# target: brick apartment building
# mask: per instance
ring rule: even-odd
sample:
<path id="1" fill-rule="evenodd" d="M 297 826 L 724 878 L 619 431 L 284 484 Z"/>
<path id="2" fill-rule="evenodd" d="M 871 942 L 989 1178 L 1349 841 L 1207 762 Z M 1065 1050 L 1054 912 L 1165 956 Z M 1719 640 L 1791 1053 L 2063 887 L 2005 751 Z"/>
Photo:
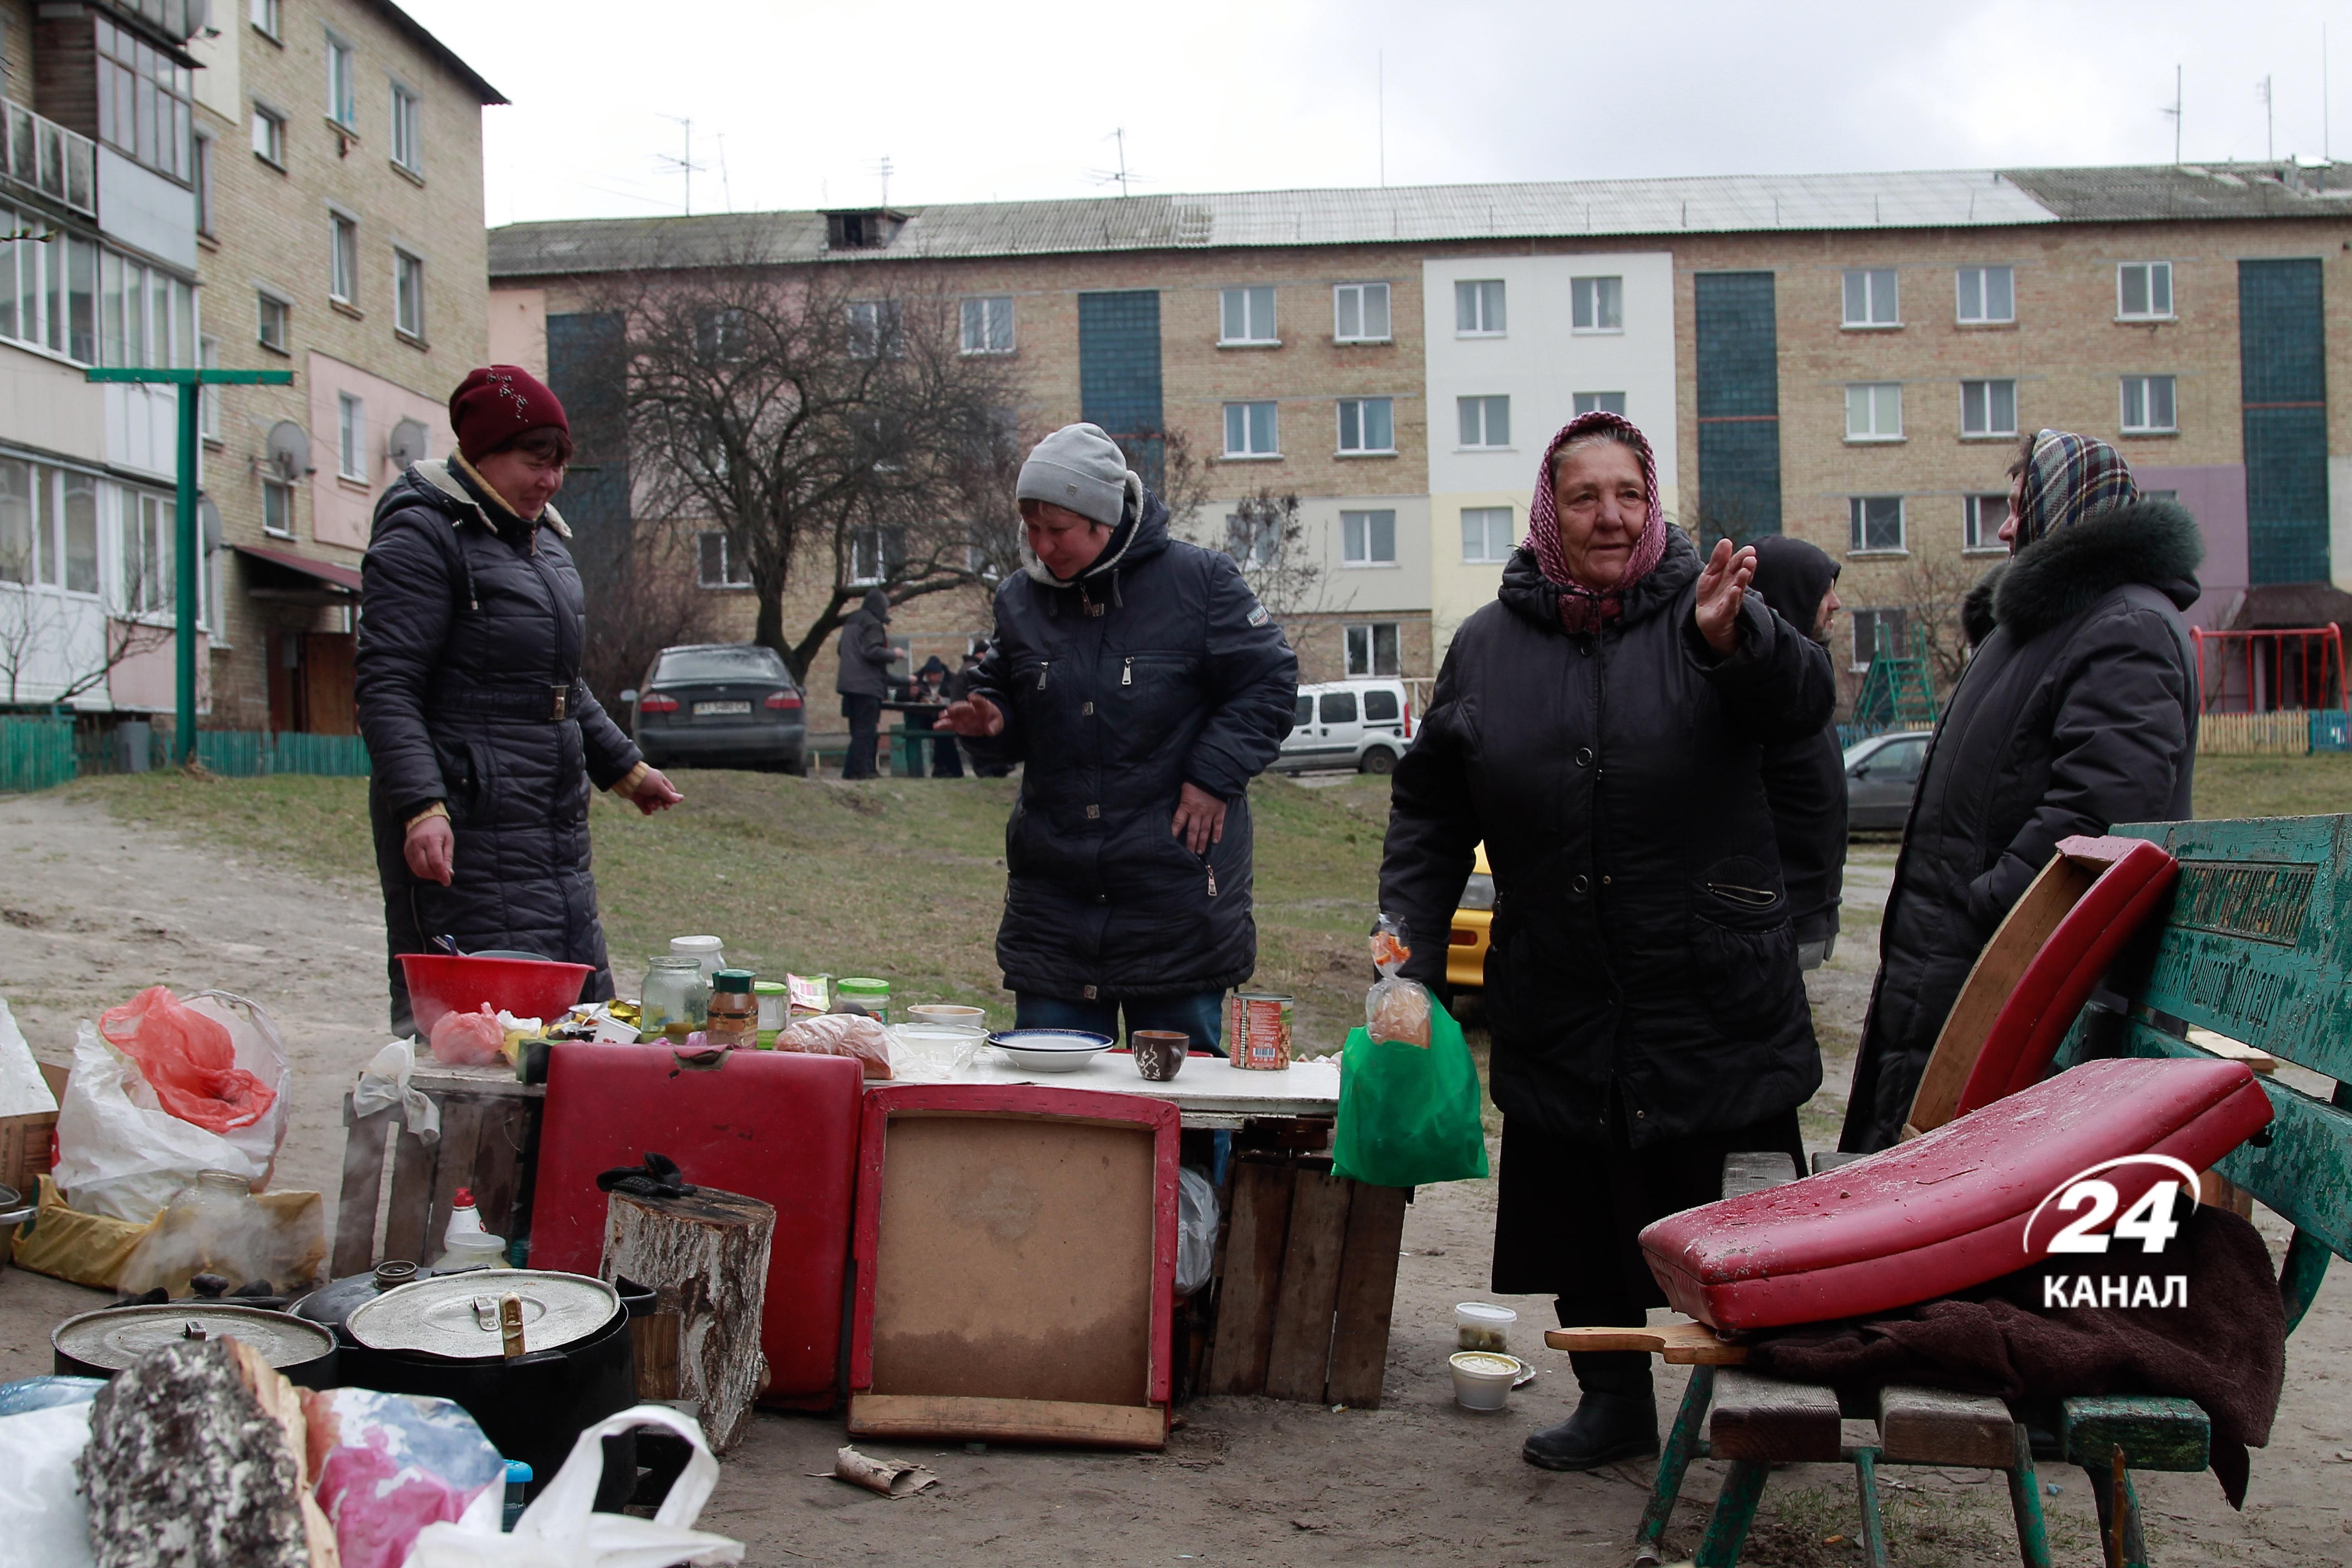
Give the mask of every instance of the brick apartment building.
<path id="1" fill-rule="evenodd" d="M 449 390 L 486 356 L 488 316 L 480 112 L 506 100 L 446 47 L 386 0 L 215 0 L 214 29 L 193 41 L 197 270 L 203 285 L 205 363 L 293 370 L 291 386 L 225 387 L 208 394 L 204 420 L 205 492 L 217 514 L 209 727 L 350 734 L 357 570 L 377 495 L 415 457 L 446 457 L 454 446 L 445 410 Z"/>
<path id="2" fill-rule="evenodd" d="M 2017 431 L 2062 426 L 2116 442 L 2149 489 L 2175 491 L 2205 527 L 2209 553 L 2198 624 L 2229 624 L 2250 586 L 2352 581 L 2352 416 L 2326 397 L 2329 365 L 2345 363 L 2347 289 L 2326 280 L 2352 260 L 2352 174 L 2294 163 L 2155 168 L 2022 170 L 1264 193 L 511 226 L 490 235 L 493 353 L 547 369 L 561 392 L 598 289 L 614 278 L 761 251 L 780 268 L 870 268 L 877 296 L 920 279 L 1005 312 L 1006 337 L 971 347 L 1015 355 L 1026 387 L 1024 439 L 1080 416 L 1118 431 L 1167 428 L 1214 460 L 1198 534 L 1213 537 L 1233 501 L 1263 487 L 1299 496 L 1328 597 L 1288 616 L 1308 679 L 1375 672 L 1426 677 L 1460 619 L 1492 595 L 1550 431 L 1586 406 L 1621 407 L 1654 434 L 1670 513 L 1693 529 L 1804 536 L 1840 558 L 1856 672 L 1879 634 L 1948 618 L 1960 591 L 1991 559 Z M 905 630 L 920 653 L 949 650 L 987 625 L 974 594 L 912 606 Z M 749 606 L 722 621 L 748 636 Z"/>

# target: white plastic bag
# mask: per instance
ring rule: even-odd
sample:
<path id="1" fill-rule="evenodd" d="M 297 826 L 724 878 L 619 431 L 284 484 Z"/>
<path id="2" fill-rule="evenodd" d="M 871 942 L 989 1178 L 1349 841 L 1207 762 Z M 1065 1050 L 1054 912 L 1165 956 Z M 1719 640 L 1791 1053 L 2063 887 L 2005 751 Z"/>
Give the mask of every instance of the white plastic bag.
<path id="1" fill-rule="evenodd" d="M 0 1418 L 0 1475 L 11 1478 L 0 1489 L 0 1568 L 92 1568 L 94 1558 L 88 1536 L 86 1499 L 79 1493 L 75 1462 L 89 1443 L 92 1404 L 88 1399 Z"/>
<path id="2" fill-rule="evenodd" d="M 0 1000 L 0 1117 L 49 1113 L 58 1109 L 56 1100 L 5 1000 Z"/>
<path id="3" fill-rule="evenodd" d="M 60 1108 L 57 1132 L 59 1158 L 51 1175 L 75 1210 L 142 1225 L 151 1222 L 170 1199 L 205 1170 L 234 1172 L 253 1182 L 266 1174 L 268 1161 L 255 1162 L 231 1140 L 182 1121 L 159 1109 L 136 1064 L 100 1037 L 94 1023 L 85 1019 L 79 1024 L 74 1065 Z"/>
<path id="4" fill-rule="evenodd" d="M 639 1405 L 583 1430 L 556 1477 L 521 1515 L 512 1534 L 500 1534 L 499 1489 L 486 1490 L 456 1523 L 434 1522 L 419 1532 L 404 1568 L 671 1568 L 677 1564 L 718 1565 L 740 1563 L 744 1543 L 691 1528 L 714 1489 L 719 1468 L 697 1423 L 666 1405 Z M 592 1511 L 604 1465 L 602 1438 L 645 1426 L 661 1426 L 688 1440 L 694 1451 L 652 1521 L 628 1515 Z"/>
<path id="5" fill-rule="evenodd" d="M 1205 1175 L 1188 1167 L 1180 1168 L 1179 1209 L 1179 1248 L 1174 1283 L 1175 1295 L 1188 1296 L 1208 1282 L 1213 1271 L 1220 1215 L 1214 1187 Z"/>
<path id="6" fill-rule="evenodd" d="M 438 1142 L 439 1115 L 436 1104 L 410 1085 L 415 1065 L 414 1038 L 403 1038 L 384 1046 L 361 1073 L 352 1093 L 353 1115 L 363 1118 L 395 1106 L 401 1107 L 406 1128 L 428 1146 Z"/>

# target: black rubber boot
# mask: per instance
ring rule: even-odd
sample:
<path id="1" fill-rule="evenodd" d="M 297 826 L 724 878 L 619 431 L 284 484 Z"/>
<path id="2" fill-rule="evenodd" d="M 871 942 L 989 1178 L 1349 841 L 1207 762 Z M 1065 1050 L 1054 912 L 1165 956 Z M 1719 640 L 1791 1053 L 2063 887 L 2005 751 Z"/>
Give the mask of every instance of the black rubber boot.
<path id="1" fill-rule="evenodd" d="M 1586 1471 L 1617 1461 L 1655 1456 L 1659 1447 L 1648 1354 L 1634 1352 L 1575 1352 L 1569 1358 L 1583 1394 L 1574 1413 L 1564 1422 L 1531 1434 L 1523 1446 L 1523 1459 L 1533 1465 L 1551 1470 Z"/>

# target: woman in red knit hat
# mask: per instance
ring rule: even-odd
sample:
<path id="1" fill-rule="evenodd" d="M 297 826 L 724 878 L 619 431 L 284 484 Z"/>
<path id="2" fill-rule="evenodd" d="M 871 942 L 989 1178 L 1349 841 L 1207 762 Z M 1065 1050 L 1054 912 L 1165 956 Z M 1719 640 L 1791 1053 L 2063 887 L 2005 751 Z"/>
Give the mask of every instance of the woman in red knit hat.
<path id="1" fill-rule="evenodd" d="M 649 816 L 681 797 L 611 720 L 580 678 L 586 622 L 581 579 L 568 549 L 570 531 L 551 503 L 573 451 L 567 419 L 553 392 L 520 367 L 495 365 L 470 372 L 449 400 L 457 453 L 413 464 L 379 499 L 366 557 L 355 677 L 359 721 L 372 757 L 370 807 L 387 923 L 392 1026 L 399 1034 L 415 1027 L 398 954 L 433 951 L 434 938 L 453 936 L 460 951 L 510 950 L 593 966 L 583 1000 L 614 994 L 590 866 L 587 813 L 591 784 L 625 796 Z"/>

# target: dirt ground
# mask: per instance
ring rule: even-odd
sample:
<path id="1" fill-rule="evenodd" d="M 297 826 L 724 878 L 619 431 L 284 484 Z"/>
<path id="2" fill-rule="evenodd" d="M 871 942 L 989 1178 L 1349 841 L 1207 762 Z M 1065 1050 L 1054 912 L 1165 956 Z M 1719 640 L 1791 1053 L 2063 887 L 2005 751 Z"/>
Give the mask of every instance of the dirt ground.
<path id="1" fill-rule="evenodd" d="M 704 1524 L 747 1541 L 752 1565 L 828 1562 L 1623 1564 L 1647 1489 L 1647 1463 L 1581 1477 L 1541 1473 L 1517 1458 L 1526 1429 L 1559 1419 L 1573 1397 L 1566 1359 L 1539 1347 L 1549 1302 L 1506 1299 L 1522 1313 L 1514 1347 L 1540 1369 L 1507 1414 L 1475 1415 L 1452 1405 L 1445 1367 L 1454 1300 L 1491 1298 L 1485 1286 L 1493 1205 L 1491 1183 L 1424 1189 L 1407 1217 L 1383 1408 L 1338 1411 L 1245 1398 L 1195 1401 L 1164 1456 L 874 1446 L 930 1465 L 943 1484 L 914 1499 L 889 1502 L 822 1478 L 842 1436 L 836 1417 L 765 1416 L 727 1464 Z M 75 1021 L 150 983 L 223 988 L 260 1000 L 280 1022 L 297 1061 L 295 1123 L 278 1169 L 279 1185 L 333 1191 L 340 1167 L 339 1094 L 382 1037 L 382 923 L 365 898 L 116 822 L 99 803 L 39 796 L 0 800 L 0 988 L 42 1058 L 69 1060 Z M 2291 1343 L 2288 1385 L 2271 1447 L 2256 1455 L 2251 1503 L 2233 1515 L 2210 1475 L 2140 1477 L 2160 1563 L 2338 1564 L 2352 1546 L 2352 1415 L 2329 1390 L 2352 1366 L 2352 1318 L 2338 1275 Z M 1896 1562 L 1911 1564 L 2013 1562 L 2004 1489 L 1982 1472 L 1895 1470 L 1884 1474 Z M 1875 918 L 1892 861 L 1885 847 L 1858 847 L 1838 958 L 1811 979 L 1830 1080 L 1805 1121 L 1809 1140 L 1831 1143 L 1875 954 Z M 1858 1562 L 1851 1475 L 1832 1467 L 1798 1466 L 1775 1473 L 1746 1562 L 1808 1565 Z M 49 1371 L 47 1330 L 61 1317 L 101 1304 L 98 1294 L 11 1268 L 0 1273 L 0 1380 Z M 2081 1473 L 2044 1471 L 2058 1562 L 2098 1561 Z M 1722 1471 L 1696 1466 L 1669 1545 L 1690 1552 Z M 1682 1374 L 1667 1368 L 1657 1381 L 1662 1421 L 1670 1418 Z"/>

